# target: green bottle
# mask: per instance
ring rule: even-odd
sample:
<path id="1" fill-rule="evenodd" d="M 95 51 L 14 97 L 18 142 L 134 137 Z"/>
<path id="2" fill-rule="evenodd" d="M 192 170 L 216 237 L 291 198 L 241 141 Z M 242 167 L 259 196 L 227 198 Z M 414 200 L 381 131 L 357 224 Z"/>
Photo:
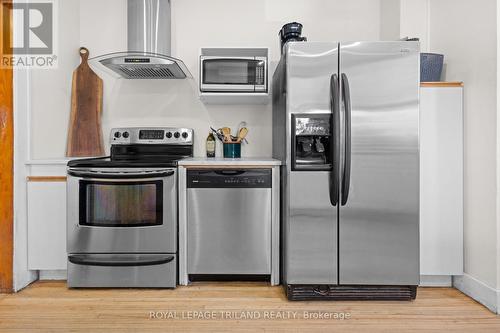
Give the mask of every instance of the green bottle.
<path id="1" fill-rule="evenodd" d="M 206 140 L 206 149 L 207 157 L 211 158 L 215 157 L 215 153 L 216 143 L 215 138 L 212 132 L 210 132 Z"/>

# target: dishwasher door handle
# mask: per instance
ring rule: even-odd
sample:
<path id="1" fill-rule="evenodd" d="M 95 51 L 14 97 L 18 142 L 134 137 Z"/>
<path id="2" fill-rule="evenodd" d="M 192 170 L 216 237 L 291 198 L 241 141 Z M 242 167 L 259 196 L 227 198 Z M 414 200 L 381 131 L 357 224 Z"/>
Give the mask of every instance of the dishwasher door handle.
<path id="1" fill-rule="evenodd" d="M 241 175 L 247 172 L 244 170 L 216 170 L 213 172 L 219 175 L 232 176 L 237 175 Z"/>

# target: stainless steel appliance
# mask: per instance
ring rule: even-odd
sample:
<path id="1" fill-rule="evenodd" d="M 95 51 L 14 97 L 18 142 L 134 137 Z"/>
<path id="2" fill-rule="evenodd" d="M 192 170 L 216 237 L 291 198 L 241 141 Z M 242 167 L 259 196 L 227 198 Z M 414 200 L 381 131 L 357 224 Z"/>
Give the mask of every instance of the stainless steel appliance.
<path id="1" fill-rule="evenodd" d="M 193 130 L 184 128 L 116 128 L 111 131 L 111 157 L 72 160 L 68 163 L 67 196 L 67 229 L 68 287 L 176 287 L 177 276 L 177 160 L 192 155 Z"/>
<path id="2" fill-rule="evenodd" d="M 112 53 L 96 57 L 97 64 L 101 64 L 121 77 L 127 79 L 190 79 L 192 76 L 182 60 L 171 57 L 171 5 L 170 0 L 127 0 L 127 33 L 128 51 Z"/>
<path id="3" fill-rule="evenodd" d="M 188 169 L 187 174 L 187 201 L 188 265 L 188 274 L 191 279 L 203 278 L 208 275 L 212 277 L 261 276 L 269 278 L 271 270 L 271 169 L 206 169 L 196 170 Z"/>
<path id="4" fill-rule="evenodd" d="M 416 297 L 416 287 L 419 283 L 419 154 L 418 127 L 419 79 L 419 46 L 417 42 L 353 42 L 349 43 L 303 42 L 288 42 L 273 78 L 273 156 L 282 160 L 282 224 L 284 247 L 284 283 L 289 299 L 411 299 Z"/>
<path id="5" fill-rule="evenodd" d="M 203 92 L 267 92 L 268 81 L 267 74 L 267 57 L 251 56 L 231 56 L 230 57 L 201 55 L 200 60 L 200 90 Z"/>

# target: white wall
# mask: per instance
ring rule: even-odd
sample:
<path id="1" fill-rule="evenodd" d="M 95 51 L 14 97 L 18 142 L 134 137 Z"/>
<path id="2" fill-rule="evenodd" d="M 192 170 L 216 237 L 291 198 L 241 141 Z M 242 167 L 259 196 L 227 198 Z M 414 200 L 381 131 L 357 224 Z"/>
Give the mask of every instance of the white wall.
<path id="1" fill-rule="evenodd" d="M 429 18 L 430 4 L 432 0 L 400 0 L 400 37 L 418 37 L 420 41 L 421 52 L 429 52 L 430 33 L 429 22 Z M 454 11 L 450 6 L 449 11 L 449 16 Z M 432 1 L 436 3 L 436 0 Z"/>
<path id="2" fill-rule="evenodd" d="M 401 37 L 400 34 L 400 28 L 401 22 L 400 18 L 401 8 L 400 0 L 380 0 L 380 40 L 397 40 Z"/>
<path id="3" fill-rule="evenodd" d="M 198 57 L 200 47 L 221 46 L 261 46 L 270 48 L 273 64 L 278 61 L 280 52 L 277 33 L 283 24 L 294 19 L 304 24 L 304 35 L 314 41 L 355 40 L 379 40 L 380 22 L 380 2 L 372 0 L 343 1 L 339 0 L 210 0 L 172 0 L 172 55 L 182 59 L 196 78 L 198 77 Z M 32 94 L 31 157 L 35 159 L 60 158 L 64 156 L 70 107 L 71 74 L 79 62 L 78 49 L 81 45 L 88 47 L 92 55 L 126 50 L 126 0 L 60 0 L 59 69 L 47 71 L 32 71 Z M 120 82 L 110 79 L 103 73 L 97 73 L 103 76 L 105 89 L 104 97 L 103 130 L 106 139 L 111 127 L 147 125 L 164 126 L 189 126 L 195 128 L 196 138 L 195 155 L 204 155 L 204 142 L 210 125 L 217 127 L 224 125 L 235 127 L 241 120 L 247 121 L 250 131 L 248 138 L 250 144 L 243 148 L 243 154 L 249 156 L 271 156 L 271 105 L 259 106 L 205 106 L 195 97 L 196 87 L 173 87 L 166 82 L 140 82 L 136 81 Z"/>
<path id="4" fill-rule="evenodd" d="M 445 54 L 446 72 L 446 80 L 464 81 L 465 85 L 464 95 L 465 111 L 465 191 L 464 220 L 465 272 L 491 287 L 496 288 L 496 144 L 496 0 L 481 0 L 472 2 L 467 0 L 441 0 L 430 2 L 430 51 Z"/>
<path id="5" fill-rule="evenodd" d="M 30 91 L 31 103 L 30 119 L 31 123 L 30 153 L 31 157 L 40 158 L 61 158 L 65 152 L 67 127 L 70 109 L 71 81 L 71 74 L 78 63 L 78 50 L 80 46 L 79 33 L 79 0 L 65 0 L 59 2 L 58 18 L 59 22 L 59 29 L 58 33 L 59 43 L 58 68 L 49 70 L 41 69 L 31 70 L 31 87 Z"/>
<path id="6" fill-rule="evenodd" d="M 420 42 L 420 48 L 422 52 L 428 52 L 430 36 L 429 24 L 430 0 L 380 0 L 380 40 L 396 40 L 402 38 L 419 38 Z"/>

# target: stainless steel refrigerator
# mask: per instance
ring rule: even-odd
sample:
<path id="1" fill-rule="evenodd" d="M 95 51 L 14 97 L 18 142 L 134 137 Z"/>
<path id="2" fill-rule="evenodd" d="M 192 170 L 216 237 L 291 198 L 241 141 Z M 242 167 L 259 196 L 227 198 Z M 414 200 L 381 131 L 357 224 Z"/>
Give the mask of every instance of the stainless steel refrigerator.
<path id="1" fill-rule="evenodd" d="M 419 47 L 418 42 L 288 42 L 273 77 L 273 156 L 283 161 L 282 174 L 282 226 L 283 282 L 289 299 L 415 299 L 419 276 Z"/>

